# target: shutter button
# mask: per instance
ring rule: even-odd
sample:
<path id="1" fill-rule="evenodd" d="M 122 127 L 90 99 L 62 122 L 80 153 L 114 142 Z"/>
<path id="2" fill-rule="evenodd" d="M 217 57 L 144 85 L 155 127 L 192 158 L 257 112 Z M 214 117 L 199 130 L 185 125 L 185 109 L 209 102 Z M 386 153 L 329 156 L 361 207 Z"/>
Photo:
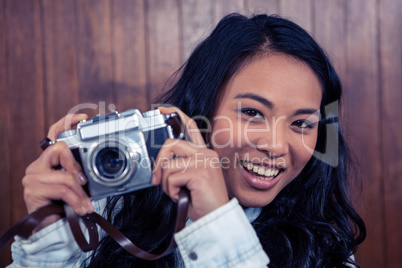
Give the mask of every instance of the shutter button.
<path id="1" fill-rule="evenodd" d="M 189 255 L 190 259 L 194 261 L 197 260 L 198 257 L 196 253 L 195 252 L 191 252 Z"/>

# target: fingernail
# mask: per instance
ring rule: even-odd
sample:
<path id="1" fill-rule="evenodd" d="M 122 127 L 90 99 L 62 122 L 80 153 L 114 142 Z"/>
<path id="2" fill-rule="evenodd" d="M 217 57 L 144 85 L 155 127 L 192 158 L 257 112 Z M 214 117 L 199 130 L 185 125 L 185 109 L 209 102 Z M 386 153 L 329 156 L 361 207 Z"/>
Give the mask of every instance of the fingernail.
<path id="1" fill-rule="evenodd" d="M 153 174 L 152 173 L 151 182 L 153 185 L 156 185 L 156 176 Z"/>
<path id="2" fill-rule="evenodd" d="M 91 202 L 92 201 L 88 201 L 86 204 L 87 209 L 87 213 L 89 214 L 94 212 L 95 209 Z"/>
<path id="3" fill-rule="evenodd" d="M 87 179 L 83 172 L 79 172 L 78 175 L 78 177 L 82 185 L 85 185 L 87 183 Z"/>
<path id="4" fill-rule="evenodd" d="M 81 113 L 83 114 L 77 114 L 79 120 L 86 119 L 87 118 L 87 114 Z"/>
<path id="5" fill-rule="evenodd" d="M 82 216 L 86 214 L 87 214 L 87 212 L 84 206 L 83 206 L 77 210 L 76 209 L 76 213 Z"/>
<path id="6" fill-rule="evenodd" d="M 160 110 L 163 114 L 163 112 L 168 113 L 172 113 L 176 111 L 171 107 L 167 107 L 161 106 L 157 108 Z"/>

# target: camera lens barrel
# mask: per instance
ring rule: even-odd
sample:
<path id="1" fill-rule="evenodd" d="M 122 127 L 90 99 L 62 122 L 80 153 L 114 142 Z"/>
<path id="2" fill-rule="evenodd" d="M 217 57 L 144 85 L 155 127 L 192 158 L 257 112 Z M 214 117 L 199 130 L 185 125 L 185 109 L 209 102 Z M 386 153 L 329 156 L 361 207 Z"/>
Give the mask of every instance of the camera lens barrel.
<path id="1" fill-rule="evenodd" d="M 135 169 L 134 161 L 127 150 L 126 146 L 122 145 L 117 142 L 107 142 L 99 145 L 92 153 L 91 159 L 93 172 L 96 174 L 96 179 L 100 184 L 107 185 L 115 185 L 120 184 L 127 180 L 134 171 Z"/>
<path id="2" fill-rule="evenodd" d="M 101 177 L 113 180 L 119 177 L 124 171 L 127 167 L 127 160 L 123 152 L 119 148 L 115 147 L 108 147 L 100 150 L 97 154 L 95 158 L 95 165 Z"/>

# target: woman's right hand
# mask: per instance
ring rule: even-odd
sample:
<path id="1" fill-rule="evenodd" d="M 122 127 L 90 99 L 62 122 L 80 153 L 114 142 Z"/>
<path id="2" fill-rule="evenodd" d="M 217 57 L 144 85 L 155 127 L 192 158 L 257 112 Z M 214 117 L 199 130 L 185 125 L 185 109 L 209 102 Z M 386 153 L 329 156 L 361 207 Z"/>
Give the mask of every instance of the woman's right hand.
<path id="1" fill-rule="evenodd" d="M 92 213 L 94 209 L 88 196 L 85 192 L 82 187 L 87 181 L 80 165 L 75 159 L 67 144 L 63 142 L 56 142 L 54 145 L 50 146 L 32 163 L 27 168 L 22 182 L 24 189 L 24 198 L 28 213 L 31 213 L 39 208 L 49 204 L 54 200 L 62 200 L 73 208 L 77 214 L 82 216 L 88 213 Z M 80 121 L 88 117 L 83 114 L 72 114 L 64 117 L 56 123 L 51 126 L 48 134 L 48 138 L 54 141 L 59 133 L 72 128 Z M 63 170 L 55 168 L 62 166 Z M 51 222 L 56 220 L 54 216 Z M 46 225 L 51 224 L 48 220 Z"/>

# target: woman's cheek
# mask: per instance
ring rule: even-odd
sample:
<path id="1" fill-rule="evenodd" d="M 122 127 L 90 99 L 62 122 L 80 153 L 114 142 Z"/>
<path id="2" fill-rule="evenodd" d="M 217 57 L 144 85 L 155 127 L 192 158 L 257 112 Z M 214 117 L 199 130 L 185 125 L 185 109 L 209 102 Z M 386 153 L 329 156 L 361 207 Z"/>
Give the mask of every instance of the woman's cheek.
<path id="1" fill-rule="evenodd" d="M 316 146 L 317 138 L 317 134 L 313 133 L 309 135 L 305 135 L 301 140 L 300 137 L 298 143 L 297 141 L 296 152 L 297 158 L 299 163 L 304 167 L 304 166 L 311 158 L 314 152 Z"/>
<path id="2" fill-rule="evenodd" d="M 214 123 L 210 137 L 211 144 L 214 149 L 233 148 L 237 146 L 239 139 L 238 135 L 241 131 L 235 121 L 228 117 L 223 117 L 216 120 Z"/>

